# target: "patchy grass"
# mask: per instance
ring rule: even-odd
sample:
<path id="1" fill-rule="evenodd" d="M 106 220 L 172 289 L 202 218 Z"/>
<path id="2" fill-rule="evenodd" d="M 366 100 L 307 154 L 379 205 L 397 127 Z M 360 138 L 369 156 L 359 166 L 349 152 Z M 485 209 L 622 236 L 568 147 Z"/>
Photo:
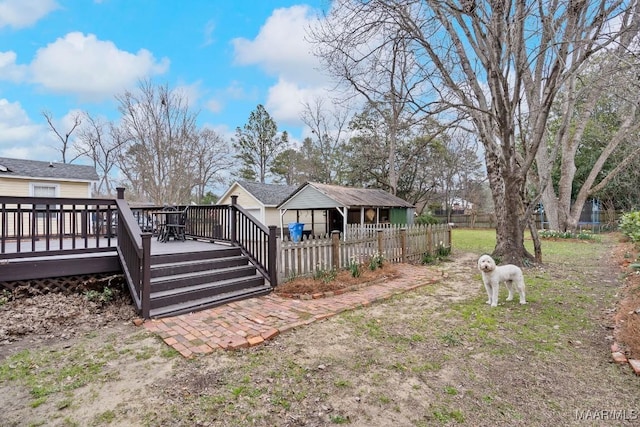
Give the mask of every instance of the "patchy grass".
<path id="1" fill-rule="evenodd" d="M 581 410 L 638 410 L 637 378 L 627 368 L 611 364 L 607 336 L 612 333 L 609 312 L 616 303 L 618 270 L 608 257 L 615 243 L 610 237 L 584 243 L 573 240 L 543 241 L 544 265 L 525 269 L 529 303 L 505 302 L 506 292 L 503 288 L 498 308 L 488 307 L 475 261 L 480 254 L 492 251 L 496 241 L 493 230 L 453 230 L 453 260 L 430 268 L 440 273 L 441 281 L 357 310 L 349 310 L 324 321 L 291 330 L 259 346 L 235 352 L 217 352 L 192 360 L 184 360 L 160 340 L 137 333 L 109 336 L 102 331 L 68 347 L 32 349 L 4 360 L 0 366 L 0 387 L 38 392 L 23 401 L 11 394 L 5 416 L 11 416 L 5 424 L 30 425 L 221 425 L 365 425 L 369 426 L 500 425 L 541 427 L 551 425 L 576 426 L 584 423 L 574 415 Z M 128 395 L 136 381 L 149 381 Z M 94 410 L 87 415 L 80 409 L 91 403 Z M 65 390 L 59 384 L 77 384 L 78 388 Z M 633 425 L 634 420 L 622 421 L 614 425 Z M 130 365 L 135 371 L 119 372 Z M 105 395 L 120 399 L 110 402 Z M 67 369 L 64 378 L 57 372 Z"/>

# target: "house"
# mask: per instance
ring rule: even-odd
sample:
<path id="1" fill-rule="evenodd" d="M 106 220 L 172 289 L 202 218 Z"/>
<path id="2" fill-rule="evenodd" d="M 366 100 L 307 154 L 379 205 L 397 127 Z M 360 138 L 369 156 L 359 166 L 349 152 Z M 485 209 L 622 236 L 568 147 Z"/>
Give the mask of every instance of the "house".
<path id="1" fill-rule="evenodd" d="M 302 217 L 298 213 L 298 221 L 305 224 L 304 229 L 313 234 L 324 234 L 334 230 L 338 230 L 346 234 L 346 224 L 413 224 L 415 206 L 408 202 L 381 189 L 354 188 L 310 182 L 306 182 L 295 191 L 278 206 L 282 219 L 287 212 L 294 210 L 306 212 Z"/>
<path id="2" fill-rule="evenodd" d="M 91 184 L 99 179 L 94 167 L 90 166 L 8 158 L 0 157 L 0 195 L 22 197 L 56 197 L 79 198 L 91 198 Z"/>
<path id="3" fill-rule="evenodd" d="M 281 226 L 280 219 L 280 215 L 277 206 L 298 188 L 293 186 L 273 184 L 269 184 L 247 181 L 235 181 L 229 188 L 220 198 L 217 203 L 219 205 L 227 205 L 231 204 L 231 196 L 237 196 L 237 204 L 248 212 L 257 220 L 265 226 Z M 284 217 L 285 223 L 297 221 L 294 211 Z"/>

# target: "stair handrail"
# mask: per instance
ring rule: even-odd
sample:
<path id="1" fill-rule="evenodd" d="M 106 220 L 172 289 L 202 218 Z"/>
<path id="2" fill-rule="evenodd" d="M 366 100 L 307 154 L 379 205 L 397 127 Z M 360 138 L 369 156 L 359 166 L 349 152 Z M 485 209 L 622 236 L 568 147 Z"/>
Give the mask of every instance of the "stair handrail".
<path id="1" fill-rule="evenodd" d="M 241 251 L 252 260 L 258 271 L 269 281 L 272 288 L 277 286 L 277 264 L 276 259 L 277 255 L 276 226 L 271 226 L 267 227 L 260 222 L 247 211 L 237 204 L 238 195 L 232 195 L 231 198 L 229 227 L 230 239 L 232 244 L 240 247 Z"/>
<path id="2" fill-rule="evenodd" d="M 150 315 L 150 304 L 151 240 L 152 233 L 142 231 L 128 204 L 124 199 L 124 188 L 118 187 L 116 203 L 118 210 L 118 228 L 117 251 L 130 292 L 135 303 L 143 318 L 148 319 Z"/>

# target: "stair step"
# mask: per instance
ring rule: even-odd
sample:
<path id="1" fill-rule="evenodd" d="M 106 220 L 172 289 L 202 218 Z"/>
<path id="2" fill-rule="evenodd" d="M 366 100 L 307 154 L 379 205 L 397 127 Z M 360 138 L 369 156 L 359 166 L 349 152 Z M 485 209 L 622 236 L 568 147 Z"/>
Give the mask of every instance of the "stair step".
<path id="1" fill-rule="evenodd" d="M 156 277 L 152 277 L 151 282 L 151 294 L 172 289 L 180 289 L 204 283 L 218 282 L 233 279 L 238 279 L 244 277 L 250 277 L 256 275 L 256 269 L 253 265 L 245 264 L 246 265 L 235 266 L 223 268 L 206 270 L 176 274 L 168 276 Z"/>
<path id="2" fill-rule="evenodd" d="M 151 309 L 150 314 L 150 318 L 157 318 L 173 316 L 189 313 L 217 306 L 231 302 L 247 298 L 255 297 L 268 294 L 272 289 L 267 283 L 263 285 L 241 290 L 232 291 L 218 294 L 214 296 L 173 304 Z"/>
<path id="3" fill-rule="evenodd" d="M 227 248 L 204 251 L 178 253 L 160 254 L 153 255 L 151 258 L 151 264 L 156 265 L 169 263 L 186 262 L 197 260 L 223 258 L 237 256 L 241 256 L 241 250 L 236 247 L 231 247 Z"/>
<path id="4" fill-rule="evenodd" d="M 204 299 L 208 298 L 213 299 L 218 295 L 230 292 L 241 292 L 251 288 L 265 286 L 265 282 L 264 277 L 258 274 L 254 275 L 228 279 L 219 281 L 202 283 L 188 286 L 157 291 L 152 290 L 150 303 L 152 309 L 158 308 L 164 305 L 168 305 L 186 303 L 190 301 Z"/>
<path id="5" fill-rule="evenodd" d="M 175 275 L 183 273 L 194 273 L 199 271 L 220 269 L 237 266 L 248 265 L 248 261 L 247 257 L 241 255 L 229 257 L 201 259 L 178 262 L 172 262 L 157 264 L 153 264 L 151 268 L 151 278 Z"/>

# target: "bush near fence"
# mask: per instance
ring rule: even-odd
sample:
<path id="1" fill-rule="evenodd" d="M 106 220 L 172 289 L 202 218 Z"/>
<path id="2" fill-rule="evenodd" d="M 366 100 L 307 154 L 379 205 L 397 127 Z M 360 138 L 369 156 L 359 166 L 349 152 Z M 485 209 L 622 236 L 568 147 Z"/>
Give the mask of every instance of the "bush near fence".
<path id="1" fill-rule="evenodd" d="M 278 281 L 282 282 L 297 276 L 308 276 L 320 271 L 347 268 L 351 260 L 358 262 L 365 262 L 375 255 L 382 254 L 385 262 L 400 263 L 421 263 L 425 253 L 433 254 L 440 247 L 451 248 L 451 228 L 446 224 L 438 225 L 389 225 L 382 227 L 378 225 L 349 225 L 346 231 L 346 238 L 342 239 L 342 234 L 337 231 L 325 236 L 309 236 L 296 243 L 287 238 L 278 241 Z"/>

